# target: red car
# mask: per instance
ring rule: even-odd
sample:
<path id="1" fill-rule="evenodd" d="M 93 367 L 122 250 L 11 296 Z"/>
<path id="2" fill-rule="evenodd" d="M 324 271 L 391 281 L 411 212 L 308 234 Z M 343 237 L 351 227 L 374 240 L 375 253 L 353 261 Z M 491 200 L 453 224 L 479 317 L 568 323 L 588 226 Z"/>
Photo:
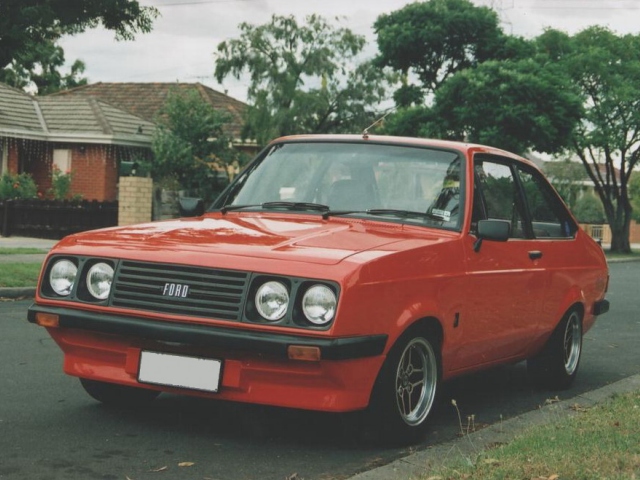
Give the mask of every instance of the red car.
<path id="1" fill-rule="evenodd" d="M 367 136 L 295 136 L 275 140 L 244 170 L 207 211 L 188 218 L 87 232 L 67 237 L 52 250 L 45 262 L 35 301 L 27 313 L 30 321 L 45 327 L 64 353 L 64 372 L 78 377 L 89 395 L 104 403 L 139 404 L 153 400 L 161 391 L 234 401 L 333 412 L 364 410 L 387 439 L 416 440 L 424 430 L 442 381 L 500 364 L 527 360 L 529 374 L 537 384 L 552 388 L 568 388 L 578 372 L 583 335 L 607 309 L 608 268 L 601 247 L 585 234 L 539 170 L 529 160 L 486 146 L 433 140 Z"/>

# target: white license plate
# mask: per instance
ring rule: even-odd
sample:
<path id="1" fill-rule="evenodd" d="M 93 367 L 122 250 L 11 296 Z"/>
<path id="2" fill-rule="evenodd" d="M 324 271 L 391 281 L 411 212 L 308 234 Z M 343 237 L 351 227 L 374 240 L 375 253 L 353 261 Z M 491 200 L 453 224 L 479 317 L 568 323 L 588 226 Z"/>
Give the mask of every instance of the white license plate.
<path id="1" fill-rule="evenodd" d="M 141 351 L 138 381 L 144 383 L 191 389 L 210 392 L 217 392 L 219 387 L 222 362 L 219 360 L 145 351 Z"/>

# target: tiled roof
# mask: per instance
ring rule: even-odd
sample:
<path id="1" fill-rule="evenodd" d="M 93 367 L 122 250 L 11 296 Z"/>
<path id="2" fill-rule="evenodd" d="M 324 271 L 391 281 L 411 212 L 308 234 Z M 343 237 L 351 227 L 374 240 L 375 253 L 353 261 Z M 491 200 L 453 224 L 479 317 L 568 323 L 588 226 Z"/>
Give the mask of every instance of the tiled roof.
<path id="1" fill-rule="evenodd" d="M 51 141 L 115 144 L 137 146 L 150 146 L 155 125 L 151 122 L 92 98 L 74 97 L 34 97 L 0 83 L 0 135 Z"/>
<path id="2" fill-rule="evenodd" d="M 42 125 L 38 116 L 37 107 L 33 97 L 21 91 L 0 83 L 0 129 L 10 129 L 34 131 L 42 131 Z"/>
<path id="3" fill-rule="evenodd" d="M 185 92 L 194 91 L 216 109 L 228 112 L 232 118 L 228 125 L 228 135 L 237 140 L 241 138 L 241 132 L 243 124 L 243 114 L 247 106 L 242 102 L 199 83 L 107 83 L 99 82 L 52 94 L 49 97 L 74 96 L 86 96 L 93 97 L 145 119 L 151 122 L 155 121 L 169 94 L 173 91 Z"/>

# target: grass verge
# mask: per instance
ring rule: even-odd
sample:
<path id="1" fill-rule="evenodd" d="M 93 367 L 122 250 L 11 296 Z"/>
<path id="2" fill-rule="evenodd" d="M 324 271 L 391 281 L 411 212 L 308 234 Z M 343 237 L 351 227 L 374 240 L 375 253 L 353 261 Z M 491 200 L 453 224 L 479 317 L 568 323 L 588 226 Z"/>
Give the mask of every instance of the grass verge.
<path id="1" fill-rule="evenodd" d="M 512 479 L 551 480 L 576 479 L 587 480 L 624 480 L 640 478 L 640 391 L 616 396 L 609 401 L 591 408 L 585 408 L 578 405 L 572 407 L 576 414 L 548 425 L 532 427 L 509 443 L 484 452 L 472 461 L 465 457 L 429 471 L 421 480 L 489 480 Z"/>
<path id="2" fill-rule="evenodd" d="M 0 255 L 12 255 L 33 254 L 45 254 L 46 250 L 35 248 L 18 247 L 20 248 L 0 248 Z"/>
<path id="3" fill-rule="evenodd" d="M 0 266 L 0 287 L 35 287 L 40 272 L 41 264 L 39 263 L 2 263 Z"/>

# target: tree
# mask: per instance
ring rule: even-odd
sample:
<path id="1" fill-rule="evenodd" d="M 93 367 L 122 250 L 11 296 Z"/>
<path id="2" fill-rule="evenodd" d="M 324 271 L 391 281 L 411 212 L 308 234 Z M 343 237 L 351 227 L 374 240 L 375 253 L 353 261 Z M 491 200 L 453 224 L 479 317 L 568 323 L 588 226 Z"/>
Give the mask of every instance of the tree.
<path id="1" fill-rule="evenodd" d="M 551 161 L 544 164 L 543 170 L 551 183 L 567 205 L 573 210 L 575 209 L 582 192 L 585 190 L 585 184 L 588 180 L 588 177 L 583 166 L 580 162 L 574 161 L 567 158 L 558 161 Z M 590 195 L 591 198 L 598 199 L 594 196 Z"/>
<path id="2" fill-rule="evenodd" d="M 491 8 L 474 6 L 469 0 L 430 0 L 425 2 L 415 2 L 389 14 L 380 15 L 374 24 L 379 51 L 376 62 L 380 65 L 390 67 L 397 71 L 415 76 L 426 94 L 432 94 L 455 73 L 492 58 L 501 53 L 505 54 L 509 50 L 505 44 L 505 37 L 500 29 L 498 15 Z"/>
<path id="3" fill-rule="evenodd" d="M 596 192 L 603 204 L 606 218 L 612 233 L 611 251 L 627 253 L 631 251 L 629 239 L 632 210 L 629 196 L 628 185 L 633 169 L 640 159 L 640 35 L 618 36 L 603 27 L 591 27 L 570 38 L 569 42 L 563 41 L 564 48 L 558 60 L 585 99 L 585 114 L 572 139 L 572 149 L 582 162 L 590 179 L 594 183 Z"/>
<path id="4" fill-rule="evenodd" d="M 183 93 L 175 91 L 170 94 L 157 119 L 157 127 L 154 133 L 152 148 L 154 156 L 150 166 L 151 176 L 157 180 L 174 180 L 182 189 L 202 198 L 207 202 L 212 201 L 228 182 L 227 172 L 231 163 L 238 160 L 238 155 L 231 147 L 231 138 L 224 133 L 225 123 L 229 121 L 229 115 L 216 110 L 209 104 L 205 102 L 194 92 Z"/>
<path id="5" fill-rule="evenodd" d="M 3 79 L 14 77 L 14 81 L 24 81 L 24 75 L 30 76 L 34 71 L 33 66 L 39 63 L 42 68 L 41 83 L 52 75 L 54 84 L 59 80 L 69 82 L 57 74 L 58 62 L 61 55 L 64 62 L 63 50 L 55 44 L 62 36 L 77 34 L 100 25 L 109 30 L 114 30 L 118 40 L 131 40 L 137 32 L 150 32 L 153 21 L 159 14 L 156 8 L 140 6 L 138 0 L 103 0 L 76 2 L 65 0 L 49 0 L 45 2 L 40 0 L 0 1 L 0 69 L 7 69 L 12 72 L 3 72 Z M 77 62 L 70 75 L 73 80 L 81 71 Z"/>
<path id="6" fill-rule="evenodd" d="M 150 32 L 153 20 L 159 15 L 157 9 L 150 7 L 142 7 L 137 0 L 106 0 L 79 2 L 70 2 L 66 0 L 23 0 L 19 1 L 3 1 L 0 5 L 0 67 L 5 67 L 19 54 L 37 44 L 57 41 L 62 35 L 77 34 L 100 25 L 109 30 L 115 31 L 117 39 L 131 40 L 137 32 Z"/>
<path id="7" fill-rule="evenodd" d="M 454 75 L 435 92 L 434 102 L 422 115 L 423 123 L 417 133 L 422 136 L 435 136 L 458 140 L 462 140 L 491 145 L 521 154 L 531 149 L 551 153 L 561 152 L 582 114 L 582 100 L 572 88 L 567 78 L 552 64 L 542 65 L 534 59 L 512 61 L 488 61 Z M 408 115 L 400 111 L 399 116 Z"/>
<path id="8" fill-rule="evenodd" d="M 375 106 L 385 97 L 384 76 L 381 69 L 365 62 L 358 64 L 358 56 L 364 47 L 365 39 L 347 29 L 333 27 L 322 17 L 315 15 L 308 16 L 303 24 L 299 24 L 293 16 L 273 16 L 269 23 L 258 26 L 245 23 L 240 24 L 241 34 L 239 38 L 221 42 L 217 48 L 215 76 L 220 83 L 229 75 L 239 79 L 247 72 L 250 82 L 248 93 L 249 106 L 244 136 L 254 138 L 261 144 L 281 135 L 301 133 L 331 133 L 361 131 L 376 118 Z"/>
<path id="9" fill-rule="evenodd" d="M 32 85 L 36 87 L 38 94 L 44 95 L 65 89 L 87 84 L 87 79 L 79 76 L 86 70 L 83 61 L 76 60 L 71 67 L 70 72 L 64 76 L 59 70 L 65 64 L 64 52 L 61 47 L 51 42 L 43 42 L 24 52 L 20 52 L 14 60 L 4 69 L 0 71 L 0 81 L 16 88 L 23 89 Z"/>

